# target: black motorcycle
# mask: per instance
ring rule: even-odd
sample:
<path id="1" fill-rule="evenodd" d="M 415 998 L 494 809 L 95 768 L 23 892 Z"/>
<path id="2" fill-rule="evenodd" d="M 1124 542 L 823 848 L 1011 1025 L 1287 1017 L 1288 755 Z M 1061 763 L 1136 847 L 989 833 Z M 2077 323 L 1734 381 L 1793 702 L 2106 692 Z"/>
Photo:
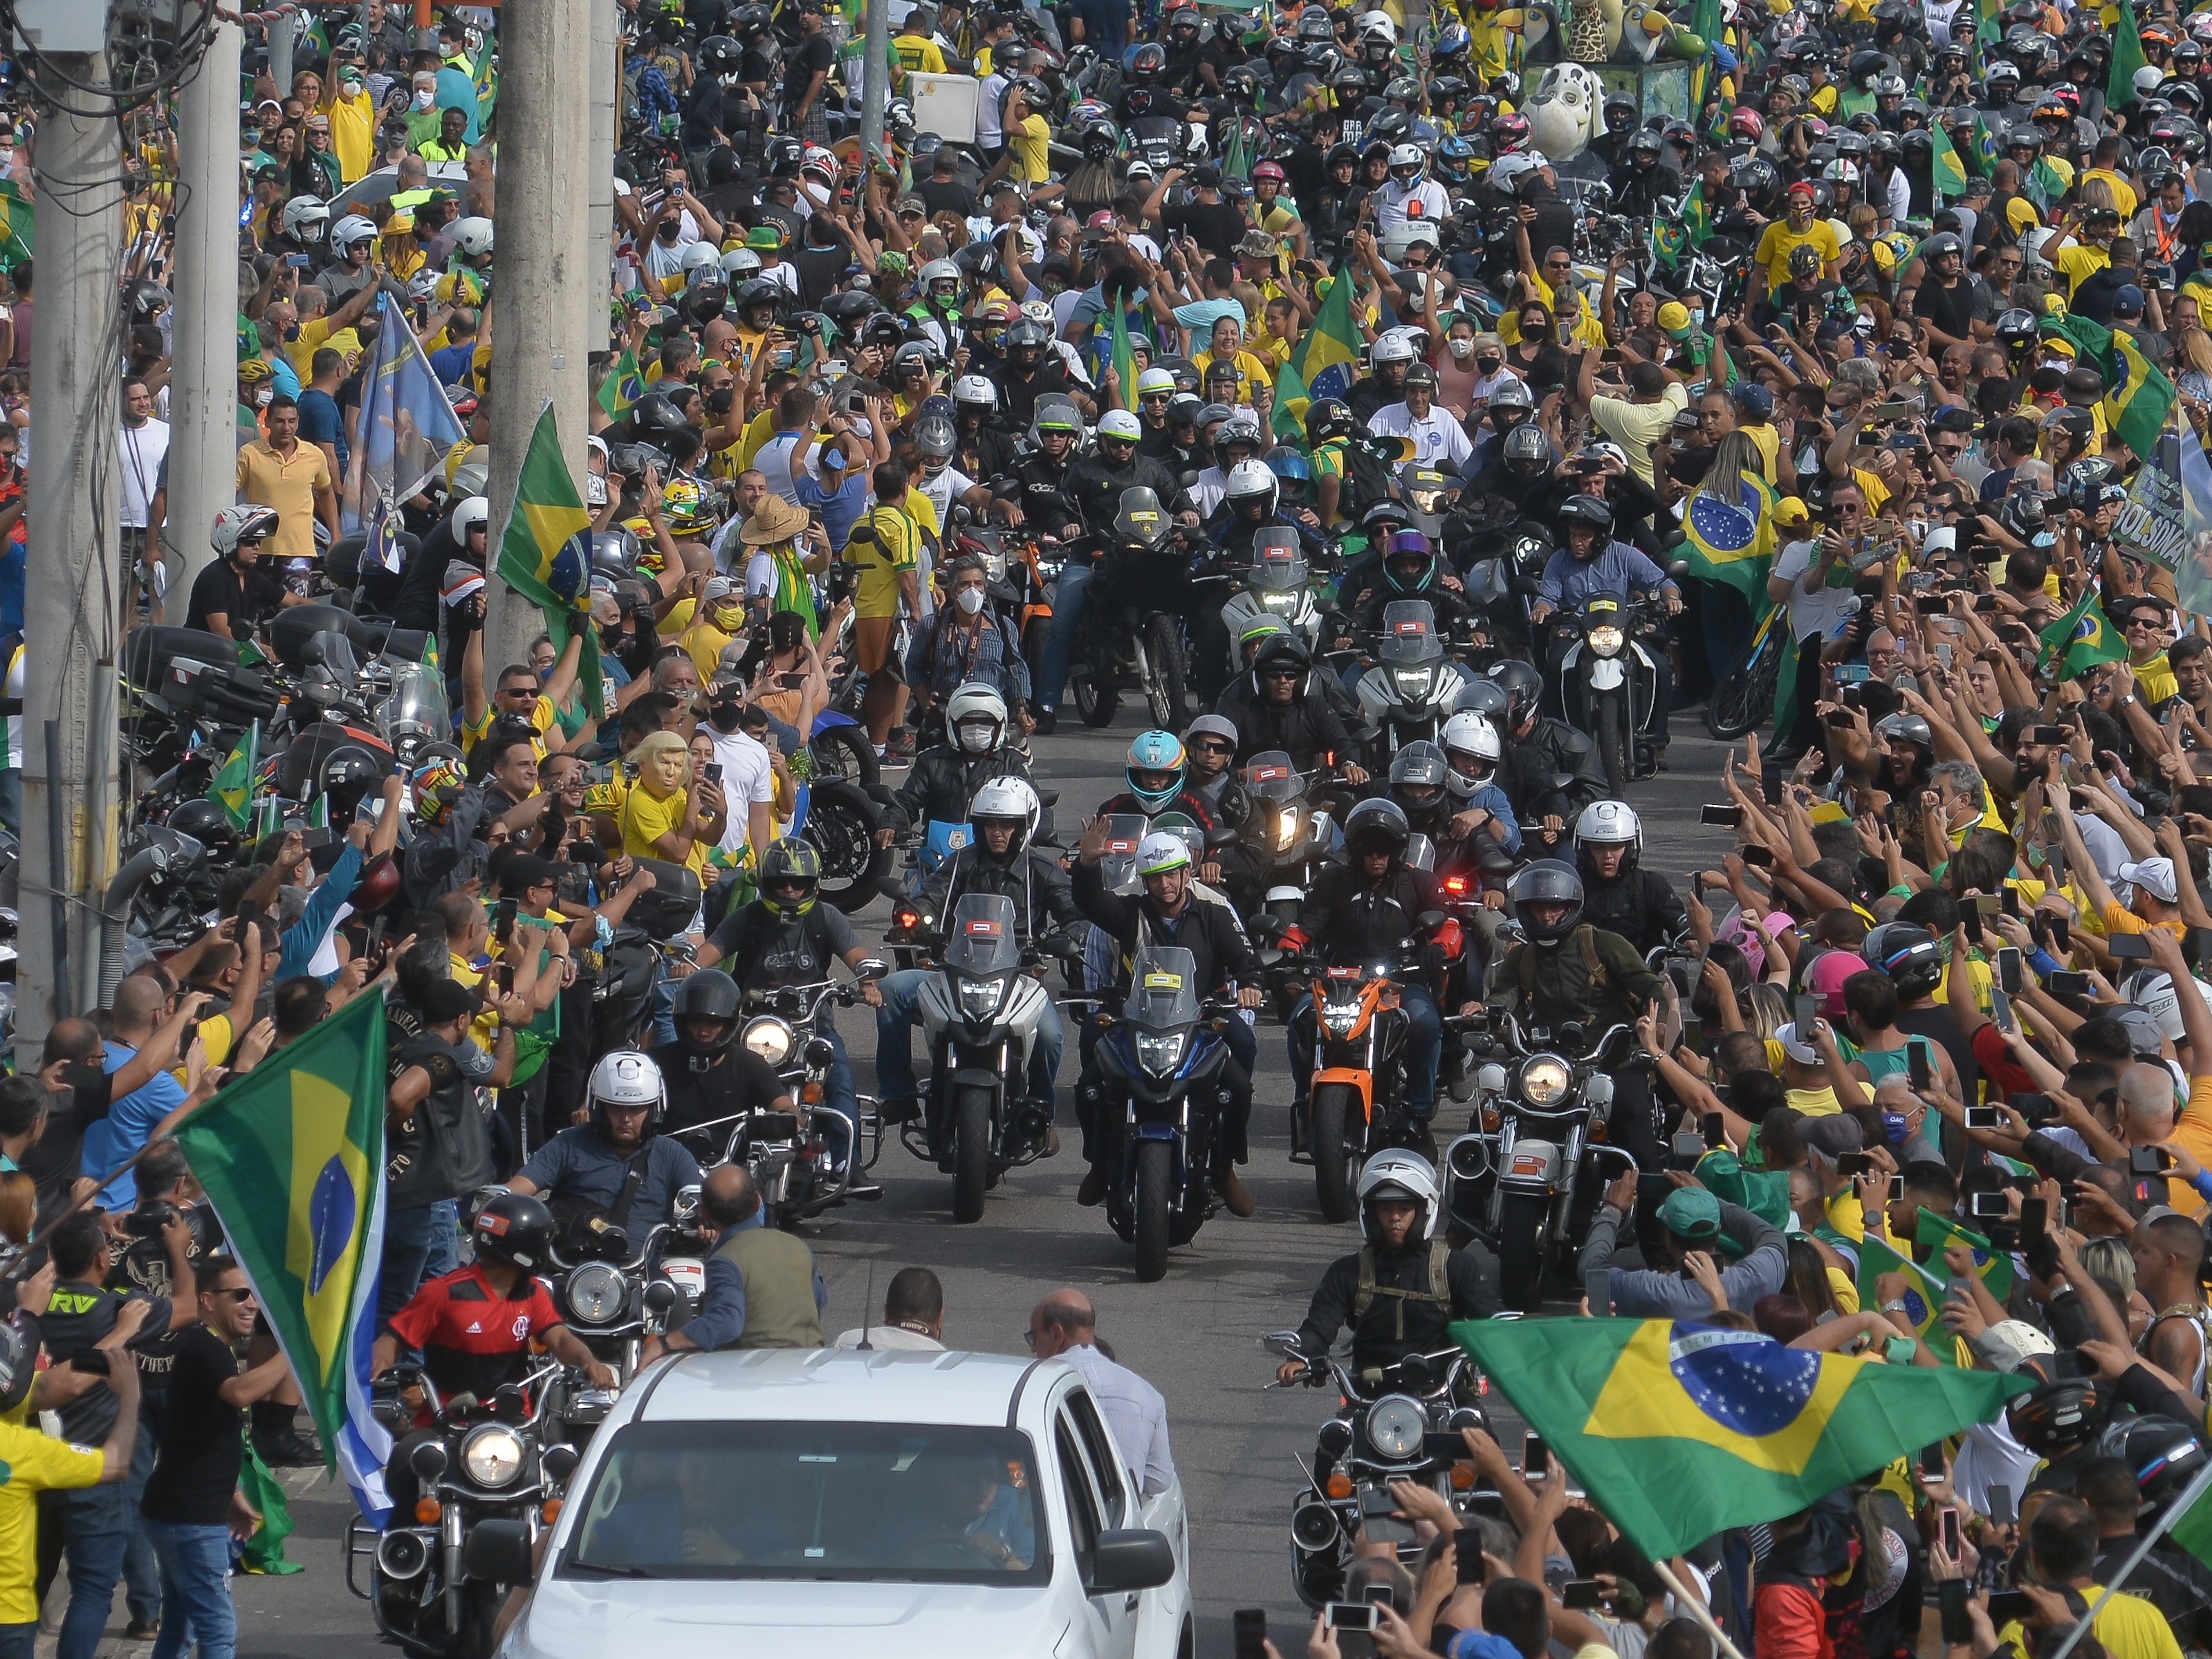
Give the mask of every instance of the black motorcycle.
<path id="1" fill-rule="evenodd" d="M 1615 595 L 1592 592 L 1576 612 L 1553 618 L 1559 690 L 1565 720 L 1595 739 L 1612 795 L 1624 797 L 1628 782 L 1656 775 L 1658 680 L 1657 659 L 1667 652 L 1665 604 L 1656 599 L 1625 600 Z"/>
<path id="2" fill-rule="evenodd" d="M 1180 732 L 1200 712 L 1189 663 L 1187 617 L 1218 613 L 1228 595 L 1230 575 L 1196 567 L 1176 538 L 1156 551 L 1125 549 L 1109 554 L 1090 586 L 1069 671 L 1070 696 L 1084 724 L 1096 727 L 1110 724 L 1125 690 L 1144 694 L 1153 727 Z"/>

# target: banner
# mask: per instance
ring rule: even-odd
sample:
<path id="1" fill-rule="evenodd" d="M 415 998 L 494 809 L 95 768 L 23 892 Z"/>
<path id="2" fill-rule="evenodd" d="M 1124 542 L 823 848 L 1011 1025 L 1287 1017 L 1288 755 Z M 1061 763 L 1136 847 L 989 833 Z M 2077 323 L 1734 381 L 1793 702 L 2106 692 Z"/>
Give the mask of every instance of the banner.
<path id="1" fill-rule="evenodd" d="M 443 467 L 450 451 L 466 436 L 448 397 L 404 315 L 395 314 L 388 295 L 377 300 L 380 335 L 364 384 L 358 440 L 353 447 L 342 492 L 342 525 L 348 535 L 364 529 L 364 502 L 373 506 L 377 493 L 398 504 L 411 499 Z"/>

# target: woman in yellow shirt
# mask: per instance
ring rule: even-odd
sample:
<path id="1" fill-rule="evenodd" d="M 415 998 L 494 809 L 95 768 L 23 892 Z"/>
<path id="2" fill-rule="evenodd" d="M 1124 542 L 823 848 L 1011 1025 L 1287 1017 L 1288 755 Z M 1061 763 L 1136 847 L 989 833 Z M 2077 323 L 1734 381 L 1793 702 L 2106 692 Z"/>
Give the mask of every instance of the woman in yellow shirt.
<path id="1" fill-rule="evenodd" d="M 1243 375 L 1246 386 L 1272 386 L 1273 375 L 1266 360 L 1244 348 L 1243 325 L 1234 317 L 1224 316 L 1215 320 L 1210 337 L 1210 349 L 1194 358 L 1194 365 L 1202 380 L 1209 366 L 1217 360 L 1233 363 Z"/>
<path id="2" fill-rule="evenodd" d="M 709 786 L 694 775 L 690 751 L 683 738 L 672 732 L 659 732 L 647 737 L 629 757 L 636 773 L 634 785 L 623 795 L 619 815 L 623 853 L 633 857 L 648 857 L 685 865 L 697 873 L 704 869 L 708 851 L 719 842 L 722 830 L 722 811 L 710 805 Z"/>

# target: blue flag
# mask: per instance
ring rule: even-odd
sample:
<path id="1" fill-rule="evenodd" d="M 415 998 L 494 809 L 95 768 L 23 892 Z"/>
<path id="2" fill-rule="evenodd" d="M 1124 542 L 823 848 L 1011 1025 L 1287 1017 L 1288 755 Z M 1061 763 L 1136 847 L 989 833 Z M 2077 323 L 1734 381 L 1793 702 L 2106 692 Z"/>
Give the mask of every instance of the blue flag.
<path id="1" fill-rule="evenodd" d="M 405 317 L 394 312 L 388 295 L 378 300 L 380 332 L 375 354 L 363 384 L 359 441 L 353 449 L 343 495 L 343 526 L 348 533 L 362 531 L 377 496 L 400 502 L 413 497 L 444 465 L 449 452 L 466 436 L 461 422 Z"/>

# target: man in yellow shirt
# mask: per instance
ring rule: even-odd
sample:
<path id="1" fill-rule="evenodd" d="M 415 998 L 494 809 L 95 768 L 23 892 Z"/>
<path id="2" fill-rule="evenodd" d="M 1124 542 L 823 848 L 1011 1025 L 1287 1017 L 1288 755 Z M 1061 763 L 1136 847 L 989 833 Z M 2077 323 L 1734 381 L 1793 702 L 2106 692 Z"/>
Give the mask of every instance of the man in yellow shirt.
<path id="1" fill-rule="evenodd" d="M 2091 1632 L 2110 1659 L 2180 1659 L 2181 1648 L 2166 1620 L 2150 1602 L 2124 1591 L 2104 1598 L 2104 1588 L 2094 1580 L 2100 1531 L 2094 1513 L 2076 1496 L 2057 1496 L 2045 1498 L 2026 1528 L 2030 1582 L 2023 1586 L 2035 1610 L 2027 1620 L 2012 1620 L 1996 1632 L 1996 1650 L 2028 1653 L 2037 1646 L 2026 1627 L 2032 1621 L 2042 1634 L 2061 1630 L 2081 1615 L 2070 1604 L 2077 1597 L 2083 1609 L 2103 1604 L 2092 1622 Z"/>
<path id="2" fill-rule="evenodd" d="M 947 71 L 942 51 L 927 35 L 921 24 L 922 10 L 918 7 L 908 14 L 907 21 L 890 43 L 890 49 L 904 71 L 942 74 Z"/>
<path id="3" fill-rule="evenodd" d="M 1051 177 L 1048 154 L 1050 127 L 1043 114 L 1030 111 L 1018 81 L 1007 92 L 1003 125 L 1013 178 L 1027 188 L 1048 183 Z"/>
<path id="4" fill-rule="evenodd" d="M 311 283 L 299 286 L 292 298 L 275 301 L 269 308 L 269 319 L 281 332 L 289 329 L 296 319 L 296 332 L 284 341 L 284 347 L 302 384 L 311 380 L 313 352 L 330 343 L 333 335 L 349 329 L 362 317 L 380 290 L 378 283 L 373 281 L 363 285 L 334 310 L 327 310 L 326 291 Z"/>
<path id="5" fill-rule="evenodd" d="M 1768 223 L 1754 252 L 1754 267 L 1749 277 L 1747 298 L 1751 307 L 1757 307 L 1768 292 L 1779 290 L 1790 282 L 1790 253 L 1799 246 L 1813 246 L 1821 254 L 1821 280 L 1833 280 L 1839 265 L 1843 248 L 1832 222 L 1815 217 L 1814 186 L 1802 180 L 1791 184 L 1785 195 L 1785 218 Z"/>
<path id="6" fill-rule="evenodd" d="M 721 654 L 744 626 L 747 616 L 741 582 L 717 575 L 707 580 L 690 626 L 684 632 L 681 642 L 692 659 L 702 682 L 714 678 L 720 671 Z"/>
<path id="7" fill-rule="evenodd" d="M 541 684 L 537 672 L 526 665 L 510 665 L 501 671 L 495 696 L 486 698 L 482 666 L 483 630 L 471 635 L 463 659 L 463 738 L 465 747 L 472 748 L 489 733 L 495 718 L 527 719 L 533 734 L 534 759 L 542 762 L 547 754 L 566 748 L 567 740 L 558 723 L 558 709 L 573 693 L 580 662 L 581 632 L 572 634 L 550 674 Z"/>
<path id="8" fill-rule="evenodd" d="M 331 123 L 332 147 L 338 159 L 342 180 L 349 185 L 362 178 L 374 166 L 375 110 L 366 86 L 366 72 L 358 63 L 348 63 L 336 70 L 335 83 L 323 108 Z"/>
<path id="9" fill-rule="evenodd" d="M 2063 281 L 2069 301 L 2083 280 L 2112 264 L 2110 246 L 2122 222 L 2118 210 L 2109 207 L 2092 206 L 2069 215 L 2057 237 L 2045 246 L 2042 257 L 2055 266 Z"/>
<path id="10" fill-rule="evenodd" d="M 2154 707 L 2177 695 L 2179 687 L 2166 653 L 2175 637 L 2171 612 L 2164 601 L 2152 595 L 2141 595 L 2124 605 L 2116 600 L 2106 605 L 2108 617 L 2121 629 L 2129 648 L 2129 664 L 2136 682 L 2136 691 L 2144 704 Z"/>
<path id="11" fill-rule="evenodd" d="M 319 447 L 301 442 L 298 405 L 292 398 L 279 394 L 266 408 L 268 438 L 245 444 L 238 452 L 235 487 L 246 501 L 276 510 L 279 526 L 263 550 L 265 556 L 279 559 L 317 557 L 314 523 L 320 519 L 334 541 L 338 534 L 337 497 L 326 459 Z"/>
<path id="12" fill-rule="evenodd" d="M 884 746 L 903 709 L 907 690 L 889 672 L 901 605 L 917 620 L 921 616 L 920 568 L 923 534 L 918 520 L 903 505 L 910 484 L 907 469 L 896 459 L 878 464 L 872 477 L 877 501 L 854 526 L 842 557 L 859 571 L 854 597 L 854 646 L 858 665 L 870 676 L 861 713 L 872 742 Z"/>

